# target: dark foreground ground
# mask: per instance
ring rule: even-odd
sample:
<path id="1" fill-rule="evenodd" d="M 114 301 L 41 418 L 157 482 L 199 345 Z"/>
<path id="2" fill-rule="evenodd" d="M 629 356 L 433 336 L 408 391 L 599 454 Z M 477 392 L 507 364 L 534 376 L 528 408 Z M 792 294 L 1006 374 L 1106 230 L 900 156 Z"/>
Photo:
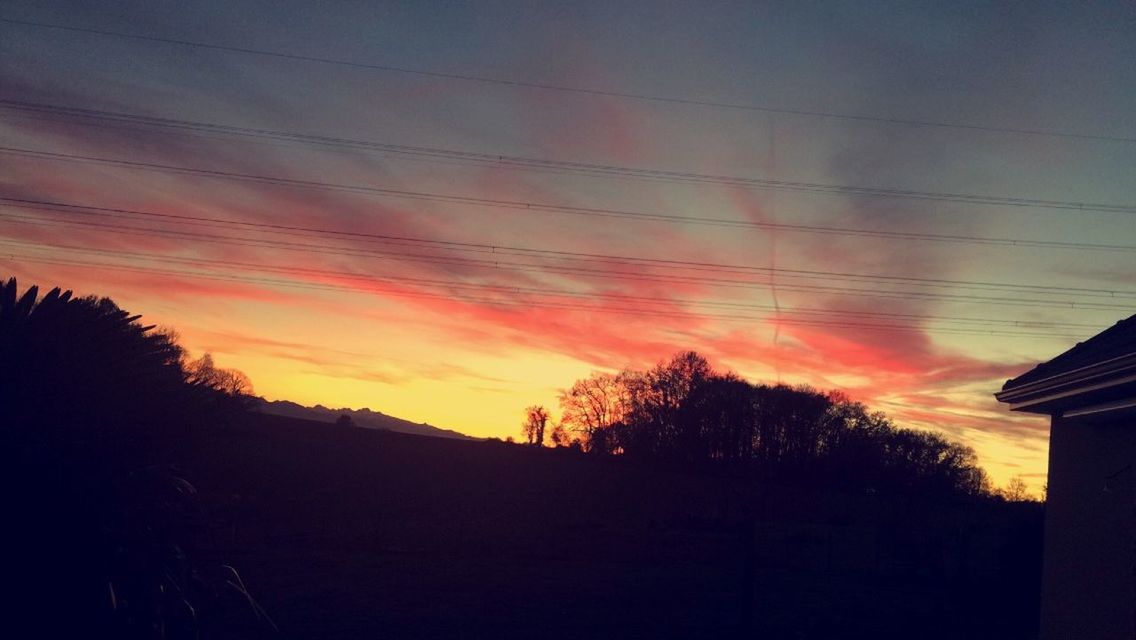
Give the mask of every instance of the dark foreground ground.
<path id="1" fill-rule="evenodd" d="M 764 486 L 737 480 L 636 468 L 617 460 L 597 460 L 564 450 L 533 450 L 503 443 L 442 440 L 258 416 L 250 424 L 196 436 L 184 444 L 180 465 L 198 490 L 204 529 L 195 553 L 236 566 L 252 594 L 288 638 L 1027 638 L 1034 637 L 1041 509 L 1030 505 L 929 505 L 918 501 Z"/>

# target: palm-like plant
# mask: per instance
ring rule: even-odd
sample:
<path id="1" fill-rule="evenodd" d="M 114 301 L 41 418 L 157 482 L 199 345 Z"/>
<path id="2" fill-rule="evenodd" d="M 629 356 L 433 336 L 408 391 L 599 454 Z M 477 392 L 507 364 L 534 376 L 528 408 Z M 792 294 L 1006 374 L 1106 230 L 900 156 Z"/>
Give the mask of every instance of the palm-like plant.
<path id="1" fill-rule="evenodd" d="M 0 399 L 8 411 L 5 422 L 38 429 L 72 430 L 82 424 L 93 432 L 105 426 L 138 426 L 139 419 L 152 422 L 158 413 L 153 399 L 176 389 L 183 379 L 181 365 L 182 350 L 168 336 L 138 322 L 140 316 L 130 315 L 107 298 L 77 297 L 56 287 L 40 298 L 34 285 L 19 295 L 16 279 L 10 278 L 0 289 Z"/>
<path id="2" fill-rule="evenodd" d="M 15 278 L 10 278 L 0 289 L 0 331 L 5 335 L 27 321 L 36 305 L 36 300 L 38 293 L 38 287 L 33 286 L 26 290 L 23 296 L 17 296 L 17 282 Z M 65 302 L 71 298 L 71 292 L 61 293 L 59 288 L 54 288 L 44 299 L 45 306 L 49 307 L 61 301 Z"/>
<path id="3" fill-rule="evenodd" d="M 29 538 L 27 544 L 42 561 L 73 578 L 102 585 L 98 595 L 78 594 L 70 604 L 99 601 L 108 632 L 133 637 L 196 637 L 199 630 L 198 609 L 217 609 L 224 597 L 239 597 L 257 626 L 267 619 L 230 567 L 227 573 L 200 563 L 189 552 L 193 517 L 198 510 L 194 488 L 163 459 L 189 429 L 216 419 L 217 405 L 209 396 L 221 393 L 187 380 L 183 354 L 172 333 L 156 331 L 106 298 L 81 297 L 55 287 L 41 298 L 35 285 L 20 294 L 14 277 L 0 285 L 0 451 L 12 456 L 4 468 L 24 490 L 15 500 L 27 508 L 13 519 Z"/>

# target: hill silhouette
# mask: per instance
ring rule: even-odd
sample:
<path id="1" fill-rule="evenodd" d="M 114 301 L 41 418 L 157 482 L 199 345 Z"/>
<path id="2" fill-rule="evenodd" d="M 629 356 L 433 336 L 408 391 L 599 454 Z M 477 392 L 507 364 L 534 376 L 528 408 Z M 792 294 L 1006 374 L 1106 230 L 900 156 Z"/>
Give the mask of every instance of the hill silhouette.
<path id="1" fill-rule="evenodd" d="M 76 298 L 58 288 L 43 296 L 10 280 L 0 290 L 0 486 L 8 520 L 12 616 L 0 623 L 14 637 L 229 638 L 578 638 L 675 637 L 1024 639 L 1036 631 L 1042 505 L 1005 502 L 972 483 L 939 483 L 940 470 L 976 473 L 971 460 L 940 439 L 917 439 L 841 400 L 806 390 L 757 387 L 731 377 L 706 376 L 707 387 L 685 383 L 702 365 L 687 353 L 635 380 L 649 402 L 621 421 L 594 425 L 585 445 L 551 448 L 449 437 L 424 437 L 349 424 L 383 415 L 361 410 L 341 422 L 342 411 L 281 403 L 277 409 L 304 413 L 299 419 L 258 410 L 245 375 L 218 367 L 209 356 L 190 361 L 172 331 L 158 331 L 103 297 Z M 716 398 L 771 398 L 794 410 L 795 419 L 758 404 L 778 428 L 760 447 L 717 449 L 740 452 L 739 465 L 706 463 L 705 444 L 741 442 L 703 439 L 763 425 L 743 410 L 727 433 L 718 429 Z M 762 467 L 773 444 L 791 453 L 809 441 L 837 453 L 820 483 L 807 474 L 818 449 Z M 815 416 L 837 416 L 827 437 L 800 439 Z M 656 389 L 686 389 L 665 405 L 654 401 Z M 848 451 L 832 445 L 831 433 L 856 445 Z M 818 412 L 802 413 L 801 401 L 813 402 Z"/>
<path id="2" fill-rule="evenodd" d="M 308 407 L 286 400 L 269 401 L 258 397 L 252 406 L 252 410 L 267 414 L 309 420 L 317 422 L 335 423 L 342 416 L 349 416 L 353 424 L 358 427 L 390 431 L 415 435 L 460 439 L 476 439 L 454 430 L 441 428 L 424 423 L 416 423 L 369 409 L 330 408 L 319 405 Z"/>
<path id="3" fill-rule="evenodd" d="M 500 442 L 429 438 L 253 414 L 248 421 L 193 447 L 198 453 L 183 463 L 194 471 L 218 536 L 286 637 L 355 638 L 731 638 L 1028 639 L 1034 635 L 1041 526 L 1041 505 L 990 500 L 958 501 L 841 491 L 716 474 L 663 469 L 629 459 Z"/>

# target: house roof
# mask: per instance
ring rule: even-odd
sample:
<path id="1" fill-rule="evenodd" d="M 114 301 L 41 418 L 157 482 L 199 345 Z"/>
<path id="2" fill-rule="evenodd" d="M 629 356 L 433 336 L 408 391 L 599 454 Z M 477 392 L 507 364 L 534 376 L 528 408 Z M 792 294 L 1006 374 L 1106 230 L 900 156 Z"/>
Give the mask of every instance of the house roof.
<path id="1" fill-rule="evenodd" d="M 1010 403 L 1012 410 L 1053 415 L 1081 415 L 1136 411 L 1136 316 L 1132 316 L 1061 354 L 1006 382 L 1001 391 L 994 395 L 1000 401 Z"/>
<path id="2" fill-rule="evenodd" d="M 1063 353 L 1006 382 L 1002 389 L 1006 391 L 1045 379 L 1054 377 L 1122 356 L 1136 354 L 1136 314 L 1116 323 L 1111 327 L 1093 337 L 1077 344 Z"/>

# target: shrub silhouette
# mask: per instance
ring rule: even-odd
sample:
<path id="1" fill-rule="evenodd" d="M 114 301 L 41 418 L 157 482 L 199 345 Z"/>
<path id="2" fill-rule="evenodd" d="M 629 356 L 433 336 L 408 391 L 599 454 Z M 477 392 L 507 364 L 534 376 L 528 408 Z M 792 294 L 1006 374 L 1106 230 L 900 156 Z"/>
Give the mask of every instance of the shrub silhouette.
<path id="1" fill-rule="evenodd" d="M 0 290 L 0 392 L 8 424 L 49 430 L 71 428 L 81 424 L 93 429 L 133 427 L 142 419 L 154 419 L 158 413 L 155 400 L 182 385 L 183 377 L 180 361 L 184 352 L 165 333 L 153 331 L 106 298 L 75 298 L 57 288 L 37 300 L 38 288 L 34 286 L 17 297 L 17 284 L 13 277 Z"/>
<path id="2" fill-rule="evenodd" d="M 171 461 L 189 429 L 218 424 L 239 414 L 248 378 L 236 372 L 204 380 L 205 367 L 188 368 L 174 333 L 147 326 L 107 298 L 77 297 L 56 287 L 41 297 L 35 285 L 20 294 L 14 277 L 0 286 L 0 443 L 6 456 L 1 481 L 10 513 L 11 554 L 17 560 L 10 576 L 25 602 L 17 609 L 40 626 L 36 636 L 67 635 L 62 627 L 74 626 L 89 637 L 197 637 L 203 617 L 225 608 L 227 599 L 251 602 L 239 578 L 210 579 L 220 573 L 194 557 L 190 522 L 197 514 L 194 488 Z M 263 613 L 254 604 L 247 607 L 256 630 Z M 35 615 L 47 608 L 53 615 Z"/>

